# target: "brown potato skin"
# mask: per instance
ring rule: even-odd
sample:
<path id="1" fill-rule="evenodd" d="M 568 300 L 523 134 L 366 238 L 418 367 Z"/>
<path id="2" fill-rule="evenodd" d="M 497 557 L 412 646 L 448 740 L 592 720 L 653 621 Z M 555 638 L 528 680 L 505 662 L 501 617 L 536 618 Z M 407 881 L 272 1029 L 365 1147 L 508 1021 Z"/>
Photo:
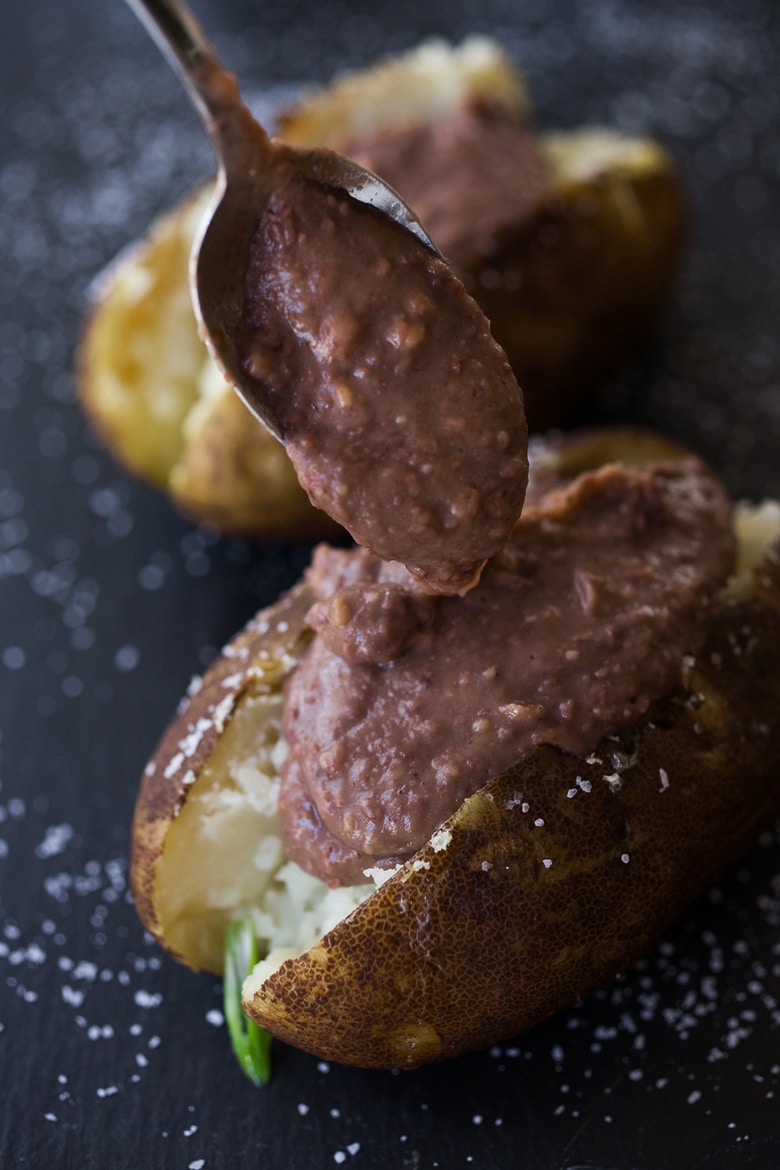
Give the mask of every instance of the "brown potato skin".
<path id="1" fill-rule="evenodd" d="M 244 1009 L 276 1036 L 321 1057 L 364 1067 L 414 1067 L 488 1045 L 528 1028 L 605 983 L 646 953 L 669 922 L 751 843 L 758 831 L 780 812 L 777 760 L 780 744 L 780 547 L 776 546 L 759 571 L 754 597 L 714 603 L 702 620 L 701 639 L 678 693 L 655 705 L 633 734 L 603 742 L 589 764 L 552 748 L 540 748 L 472 796 L 447 823 L 452 839 L 443 851 L 429 845 L 309 952 L 280 966 Z M 604 778 L 618 773 L 619 786 Z"/>

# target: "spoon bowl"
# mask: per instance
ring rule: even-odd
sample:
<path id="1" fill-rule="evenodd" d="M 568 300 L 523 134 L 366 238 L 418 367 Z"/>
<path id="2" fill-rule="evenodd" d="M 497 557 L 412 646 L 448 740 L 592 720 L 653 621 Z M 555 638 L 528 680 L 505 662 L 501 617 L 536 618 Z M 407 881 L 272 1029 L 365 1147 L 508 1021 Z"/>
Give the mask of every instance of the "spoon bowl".
<path id="1" fill-rule="evenodd" d="M 238 350 L 247 266 L 251 243 L 276 182 L 276 169 L 281 157 L 306 179 L 327 189 L 339 191 L 374 207 L 411 232 L 432 254 L 439 254 L 415 214 L 389 185 L 357 164 L 329 150 L 293 148 L 270 138 L 241 99 L 236 78 L 224 68 L 197 20 L 183 0 L 128 0 L 129 5 L 155 40 L 179 76 L 198 113 L 217 155 L 218 171 L 213 197 L 194 243 L 190 264 L 190 286 L 199 332 L 215 363 L 259 420 L 282 442 L 285 429 L 259 383 L 245 372 Z"/>

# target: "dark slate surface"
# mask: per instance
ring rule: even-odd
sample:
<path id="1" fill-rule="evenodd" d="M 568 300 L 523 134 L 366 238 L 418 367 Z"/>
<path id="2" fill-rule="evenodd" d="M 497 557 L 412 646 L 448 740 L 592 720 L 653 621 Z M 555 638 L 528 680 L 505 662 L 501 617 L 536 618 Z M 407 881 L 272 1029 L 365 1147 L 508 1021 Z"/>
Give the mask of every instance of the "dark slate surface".
<path id="1" fill-rule="evenodd" d="M 175 516 L 161 498 L 119 472 L 88 433 L 73 399 L 72 360 L 89 282 L 116 251 L 211 168 L 211 153 L 172 75 L 120 0 L 31 0 L 4 7 L 0 51 L 0 1002 L 0 1162 L 3 1167 L 173 1167 L 192 1170 L 322 1167 L 571 1170 L 778 1170 L 780 1156 L 780 842 L 771 833 L 670 931 L 655 952 L 616 986 L 513 1043 L 420 1073 L 398 1075 L 331 1068 L 292 1050 L 277 1050 L 273 1085 L 257 1092 L 235 1070 L 221 1021 L 219 982 L 181 970 L 145 939 L 128 898 L 126 854 L 137 776 L 189 678 L 253 611 L 298 577 L 309 550 L 218 541 Z M 688 440 L 713 461 L 736 494 L 780 496 L 780 106 L 777 10 L 773 0 L 649 5 L 642 0 L 357 2 L 203 0 L 199 12 L 251 98 L 411 45 L 423 35 L 490 31 L 527 67 L 543 126 L 603 121 L 658 133 L 675 152 L 689 184 L 695 231 L 687 267 L 656 335 L 583 411 L 584 420 L 637 420 Z"/>

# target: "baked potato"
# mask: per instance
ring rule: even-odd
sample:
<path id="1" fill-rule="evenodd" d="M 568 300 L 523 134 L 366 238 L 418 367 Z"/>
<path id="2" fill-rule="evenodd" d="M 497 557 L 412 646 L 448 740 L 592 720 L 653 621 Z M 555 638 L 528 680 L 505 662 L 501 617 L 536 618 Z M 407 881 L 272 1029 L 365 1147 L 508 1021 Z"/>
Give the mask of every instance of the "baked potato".
<path id="1" fill-rule="evenodd" d="M 506 350 L 523 390 L 529 424 L 536 430 L 561 421 L 574 399 L 600 376 L 646 326 L 666 293 L 681 252 L 685 218 L 680 182 L 668 154 L 656 143 L 597 129 L 539 136 L 545 171 L 544 194 L 492 240 L 461 252 L 457 265 L 466 285 L 489 317 L 493 334 Z M 209 194 L 204 188 L 156 221 L 142 241 L 127 249 L 97 282 L 78 358 L 78 392 L 87 416 L 116 459 L 163 491 L 183 513 L 226 532 L 257 538 L 305 540 L 333 534 L 333 521 L 310 505 L 281 447 L 245 410 L 212 363 L 198 337 L 187 286 L 189 249 Z M 366 71 L 338 80 L 325 92 L 308 96 L 281 117 L 281 133 L 292 142 L 333 144 L 393 122 L 444 120 L 468 103 L 487 102 L 524 126 L 531 115 L 523 78 L 493 42 L 475 38 L 454 49 L 437 42 Z"/>
<path id="2" fill-rule="evenodd" d="M 285 858 L 278 814 L 279 772 L 286 748 L 281 736 L 282 689 L 311 636 L 305 620 L 313 597 L 303 583 L 249 623 L 196 684 L 160 742 L 144 774 L 133 825 L 131 879 L 136 906 L 144 925 L 174 956 L 194 969 L 221 972 L 226 924 L 251 914 L 264 956 L 244 983 L 244 1010 L 275 1036 L 327 1059 L 368 1067 L 414 1067 L 497 1042 L 532 1026 L 610 980 L 649 949 L 667 925 L 780 811 L 776 763 L 780 738 L 780 504 L 736 508 L 737 566 L 724 589 L 701 607 L 677 687 L 626 732 L 608 737 L 585 759 L 545 745 L 535 748 L 466 799 L 415 855 L 392 870 L 374 871 L 370 884 L 332 888 Z M 579 473 L 617 456 L 638 463 L 669 448 L 654 439 L 593 436 L 544 452 L 546 466 Z"/>

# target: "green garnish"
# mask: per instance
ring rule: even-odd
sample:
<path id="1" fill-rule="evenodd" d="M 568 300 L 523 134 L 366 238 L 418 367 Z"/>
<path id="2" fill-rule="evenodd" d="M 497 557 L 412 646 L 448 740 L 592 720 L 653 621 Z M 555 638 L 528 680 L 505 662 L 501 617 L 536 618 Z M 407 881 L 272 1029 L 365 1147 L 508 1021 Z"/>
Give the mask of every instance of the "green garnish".
<path id="1" fill-rule="evenodd" d="M 225 962 L 223 992 L 224 1012 L 233 1049 L 242 1071 L 256 1085 L 266 1085 L 270 1080 L 271 1072 L 270 1053 L 271 1037 L 268 1033 L 246 1017 L 241 1006 L 241 989 L 244 980 L 257 962 L 257 949 L 252 919 L 248 917 L 228 924 L 225 934 Z"/>

